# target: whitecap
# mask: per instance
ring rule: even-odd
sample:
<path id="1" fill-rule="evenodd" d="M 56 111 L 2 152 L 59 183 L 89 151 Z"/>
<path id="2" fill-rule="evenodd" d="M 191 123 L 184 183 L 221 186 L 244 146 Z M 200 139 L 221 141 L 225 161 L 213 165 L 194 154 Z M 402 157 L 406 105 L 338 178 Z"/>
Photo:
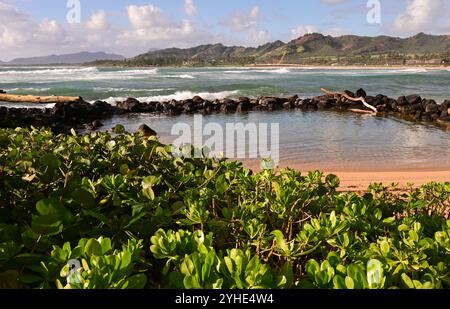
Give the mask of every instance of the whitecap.
<path id="1" fill-rule="evenodd" d="M 166 95 L 153 96 L 145 97 L 141 97 L 135 98 L 141 102 L 153 102 L 151 101 L 161 102 L 175 100 L 185 100 L 193 98 L 195 96 L 199 96 L 207 100 L 223 99 L 228 97 L 235 96 L 239 94 L 238 89 L 233 91 L 211 92 L 201 92 L 183 91 L 179 91 L 172 94 Z M 111 104 L 122 101 L 127 99 L 124 97 L 110 97 L 102 100 Z"/>

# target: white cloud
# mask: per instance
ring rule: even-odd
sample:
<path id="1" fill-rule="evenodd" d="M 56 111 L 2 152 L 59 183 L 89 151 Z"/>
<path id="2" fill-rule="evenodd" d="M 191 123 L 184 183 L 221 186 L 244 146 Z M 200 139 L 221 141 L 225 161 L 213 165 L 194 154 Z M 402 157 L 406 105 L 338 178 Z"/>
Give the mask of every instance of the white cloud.
<path id="1" fill-rule="evenodd" d="M 437 26 L 440 16 L 445 12 L 443 0 L 410 0 L 406 8 L 405 12 L 401 13 L 395 20 L 390 30 L 395 33 L 404 34 L 413 34 L 419 32 L 432 31 Z"/>
<path id="2" fill-rule="evenodd" d="M 185 10 L 186 14 L 191 16 L 196 14 L 197 12 L 197 8 L 194 3 L 193 0 L 185 0 Z"/>
<path id="3" fill-rule="evenodd" d="M 50 43 L 57 43 L 62 41 L 65 36 L 65 30 L 54 20 L 45 19 L 40 22 L 34 19 L 33 16 L 19 10 L 12 5 L 0 2 L 0 18 L 1 22 L 0 27 L 0 54 L 4 55 L 15 54 L 19 54 L 21 49 L 30 50 L 38 50 Z"/>
<path id="4" fill-rule="evenodd" d="M 157 7 L 151 4 L 148 5 L 140 6 L 133 5 L 126 7 L 128 19 L 134 29 L 142 29 L 146 28 L 162 26 L 163 25 L 167 25 L 167 20 L 160 8 Z"/>
<path id="5" fill-rule="evenodd" d="M 245 34 L 248 37 L 243 41 L 245 41 L 244 45 L 258 45 L 263 43 L 267 43 L 271 37 L 271 33 L 267 30 L 259 29 L 260 23 L 263 19 L 262 11 L 260 6 L 257 5 L 252 7 L 250 11 L 246 12 L 240 11 L 236 11 L 222 24 L 227 27 L 233 32 L 237 32 Z"/>
<path id="6" fill-rule="evenodd" d="M 100 10 L 92 14 L 91 19 L 87 22 L 87 26 L 89 29 L 96 30 L 105 30 L 109 28 L 110 27 L 108 23 L 105 11 L 101 10 Z"/>
<path id="7" fill-rule="evenodd" d="M 261 30 L 259 31 L 251 31 L 249 34 L 249 43 L 252 45 L 260 45 L 269 42 L 271 38 L 271 34 L 269 31 L 265 30 Z"/>
<path id="8" fill-rule="evenodd" d="M 118 37 L 118 43 L 125 44 L 130 41 L 141 45 L 151 43 L 156 43 L 160 44 L 163 42 L 174 44 L 189 41 L 196 41 L 206 34 L 197 29 L 192 22 L 188 20 L 183 20 L 180 24 L 169 19 L 160 8 L 150 4 L 149 5 L 139 6 L 132 5 L 127 7 L 127 13 L 129 21 L 132 26 L 132 29 L 123 31 Z"/>
<path id="9" fill-rule="evenodd" d="M 300 25 L 294 29 L 291 30 L 292 37 L 290 38 L 295 39 L 304 35 L 307 34 L 318 32 L 318 30 L 315 26 L 311 25 L 302 26 L 304 25 Z"/>
<path id="10" fill-rule="evenodd" d="M 180 21 L 175 21 L 170 18 L 158 7 L 150 4 L 142 6 L 131 5 L 126 8 L 126 12 L 129 23 L 129 27 L 119 27 L 109 23 L 106 12 L 102 10 L 94 12 L 85 22 L 61 24 L 53 20 L 47 19 L 39 20 L 32 15 L 19 9 L 12 4 L 6 4 L 0 0 L 0 60 L 8 60 L 18 57 L 26 57 L 42 55 L 69 53 L 81 51 L 103 51 L 121 53 L 127 56 L 133 56 L 154 47 L 162 48 L 170 46 L 185 47 L 212 41 L 214 37 L 209 32 L 198 29 L 194 22 L 186 20 Z"/>
<path id="11" fill-rule="evenodd" d="M 230 18 L 225 24 L 229 26 L 231 30 L 239 32 L 254 30 L 257 28 L 258 24 L 261 19 L 261 10 L 259 6 L 254 6 L 249 13 L 245 12 L 239 11 L 234 12 Z"/>

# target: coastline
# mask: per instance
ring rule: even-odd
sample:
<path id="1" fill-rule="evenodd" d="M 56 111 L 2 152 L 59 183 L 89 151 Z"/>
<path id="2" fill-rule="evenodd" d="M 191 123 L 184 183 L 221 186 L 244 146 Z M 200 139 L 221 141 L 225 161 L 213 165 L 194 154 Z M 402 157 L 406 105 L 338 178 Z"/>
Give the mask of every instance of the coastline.
<path id="1" fill-rule="evenodd" d="M 422 169 L 412 168 L 404 170 L 395 169 L 385 170 L 379 169 L 372 167 L 362 170 L 356 170 L 347 168 L 337 169 L 331 169 L 320 166 L 314 168 L 307 166 L 303 166 L 295 164 L 283 164 L 277 170 L 288 168 L 300 171 L 303 175 L 307 175 L 309 171 L 319 170 L 323 171 L 324 175 L 330 174 L 334 174 L 338 176 L 341 183 L 338 191 L 362 192 L 366 192 L 369 185 L 373 183 L 383 183 L 386 187 L 394 184 L 398 184 L 397 190 L 404 191 L 408 189 L 410 184 L 415 188 L 419 187 L 432 182 L 445 183 L 450 182 L 450 167 L 446 167 L 430 169 Z M 244 166 L 255 172 L 262 171 L 258 162 L 243 162 Z"/>
<path id="2" fill-rule="evenodd" d="M 356 70 L 371 69 L 405 69 L 418 70 L 422 69 L 431 70 L 450 70 L 450 66 L 446 66 L 440 65 L 439 66 L 433 65 L 383 65 L 366 65 L 368 66 L 360 65 L 338 65 L 334 66 L 326 65 L 311 65 L 289 64 L 269 64 L 265 65 L 261 64 L 256 65 L 245 65 L 241 67 L 256 68 L 283 68 L 306 69 L 327 69 L 331 70 L 336 69 L 352 69 Z"/>

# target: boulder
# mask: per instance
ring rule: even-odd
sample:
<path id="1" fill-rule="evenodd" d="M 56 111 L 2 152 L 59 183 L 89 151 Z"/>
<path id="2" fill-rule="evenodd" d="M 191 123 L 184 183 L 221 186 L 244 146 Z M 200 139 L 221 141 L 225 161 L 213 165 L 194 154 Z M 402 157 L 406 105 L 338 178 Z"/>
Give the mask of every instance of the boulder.
<path id="1" fill-rule="evenodd" d="M 298 99 L 299 99 L 298 95 L 293 95 L 295 96 L 292 96 L 287 99 L 290 104 L 291 102 L 291 105 L 295 105 Z"/>
<path id="2" fill-rule="evenodd" d="M 0 89 L 0 94 L 5 94 L 7 92 L 5 91 Z"/>
<path id="3" fill-rule="evenodd" d="M 245 112 L 246 112 L 252 109 L 253 105 L 249 102 L 251 101 L 241 101 L 238 105 L 236 111 L 240 113 Z"/>
<path id="4" fill-rule="evenodd" d="M 94 120 L 92 123 L 92 127 L 95 129 L 97 129 L 103 126 L 103 123 L 102 122 L 98 120 Z"/>
<path id="5" fill-rule="evenodd" d="M 239 97 L 237 101 L 239 103 L 243 103 L 248 104 L 250 103 L 250 99 L 247 97 Z"/>
<path id="6" fill-rule="evenodd" d="M 212 107 L 213 105 L 213 103 L 211 101 L 205 100 L 202 105 L 203 109 L 207 109 Z"/>
<path id="7" fill-rule="evenodd" d="M 432 121 L 431 120 L 431 118 L 429 114 L 423 114 L 421 117 L 421 121 L 428 122 Z"/>
<path id="8" fill-rule="evenodd" d="M 433 100 L 427 100 L 422 103 L 422 104 L 425 108 L 425 112 L 430 113 L 437 113 L 439 111 L 439 107 L 437 103 Z"/>
<path id="9" fill-rule="evenodd" d="M 408 105 L 408 102 L 405 96 L 402 96 L 398 98 L 397 101 L 397 106 L 403 106 Z"/>
<path id="10" fill-rule="evenodd" d="M 271 97 L 261 97 L 259 100 L 259 104 L 264 107 L 268 107 L 270 105 L 276 105 L 278 101 L 277 102 L 277 98 Z"/>
<path id="11" fill-rule="evenodd" d="M 223 112 L 227 113 L 231 112 L 235 112 L 237 108 L 237 105 L 235 101 L 229 99 L 225 99 L 222 101 L 222 105 L 220 107 L 220 111 Z"/>
<path id="12" fill-rule="evenodd" d="M 417 111 L 414 116 L 414 119 L 418 121 L 420 121 L 423 113 L 421 112 L 423 111 Z"/>
<path id="13" fill-rule="evenodd" d="M 283 105 L 283 108 L 286 109 L 291 109 L 295 107 L 295 102 L 293 102 L 287 101 L 289 102 L 285 102 Z"/>
<path id="14" fill-rule="evenodd" d="M 193 102 L 188 102 L 183 105 L 183 109 L 185 113 L 193 113 L 197 111 L 197 108 L 195 103 Z"/>
<path id="15" fill-rule="evenodd" d="M 195 104 L 199 104 L 199 105 L 204 103 L 205 100 L 199 96 L 195 96 L 192 98 L 192 102 Z"/>
<path id="16" fill-rule="evenodd" d="M 365 90 L 361 88 L 357 90 L 355 94 L 356 97 L 359 98 L 361 97 L 366 98 L 367 95 Z"/>
<path id="17" fill-rule="evenodd" d="M 138 132 L 143 135 L 147 137 L 154 136 L 158 135 L 157 134 L 154 130 L 147 126 L 148 125 L 143 124 L 138 128 Z"/>
<path id="18" fill-rule="evenodd" d="M 137 99 L 133 98 L 128 98 L 127 100 L 122 102 L 118 102 L 117 105 L 118 108 L 128 112 L 139 112 L 141 108 L 141 104 Z"/>
<path id="19" fill-rule="evenodd" d="M 334 100 L 330 99 L 324 99 L 326 100 L 321 100 L 317 102 L 317 107 L 320 109 L 327 109 L 332 107 Z"/>
<path id="20" fill-rule="evenodd" d="M 387 110 L 387 105 L 385 104 L 381 104 L 376 107 L 377 108 L 377 112 L 386 112 Z"/>
<path id="21" fill-rule="evenodd" d="M 440 115 L 437 113 L 432 113 L 430 116 L 430 117 L 432 121 L 435 121 L 440 118 Z"/>
<path id="22" fill-rule="evenodd" d="M 355 98 L 355 93 L 351 91 L 347 90 L 345 90 L 344 93 L 350 97 Z"/>
<path id="23" fill-rule="evenodd" d="M 406 101 L 410 104 L 412 105 L 421 103 L 422 102 L 422 98 L 420 96 L 413 94 L 414 95 L 409 95 L 405 97 Z"/>
<path id="24" fill-rule="evenodd" d="M 415 111 L 413 107 L 414 106 L 408 105 L 403 105 L 405 106 L 401 106 L 398 108 L 401 113 L 404 114 L 410 114 L 415 112 Z"/>

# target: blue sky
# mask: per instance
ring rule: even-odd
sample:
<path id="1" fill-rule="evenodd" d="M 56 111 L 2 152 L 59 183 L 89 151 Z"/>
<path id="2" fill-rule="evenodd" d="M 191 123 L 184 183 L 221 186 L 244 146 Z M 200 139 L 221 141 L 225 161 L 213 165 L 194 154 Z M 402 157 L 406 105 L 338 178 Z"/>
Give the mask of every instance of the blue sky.
<path id="1" fill-rule="evenodd" d="M 224 1 L 206 0 L 80 0 L 80 23 L 68 23 L 66 16 L 69 10 L 67 3 L 74 0 L 0 0 L 0 59 L 4 60 L 19 56 L 25 56 L 86 50 L 94 51 L 105 50 L 131 56 L 151 48 L 178 47 L 186 47 L 199 44 L 221 42 L 228 45 L 234 44 L 248 46 L 255 46 L 274 40 L 288 41 L 293 38 L 311 32 L 319 32 L 336 36 L 347 34 L 367 35 L 372 36 L 380 35 L 407 36 L 422 32 L 437 34 L 450 34 L 450 0 L 258 0 L 228 0 Z M 370 22 L 367 18 L 368 12 L 373 17 L 379 17 L 379 22 Z M 28 42 L 36 47 L 32 50 L 24 48 Z"/>

